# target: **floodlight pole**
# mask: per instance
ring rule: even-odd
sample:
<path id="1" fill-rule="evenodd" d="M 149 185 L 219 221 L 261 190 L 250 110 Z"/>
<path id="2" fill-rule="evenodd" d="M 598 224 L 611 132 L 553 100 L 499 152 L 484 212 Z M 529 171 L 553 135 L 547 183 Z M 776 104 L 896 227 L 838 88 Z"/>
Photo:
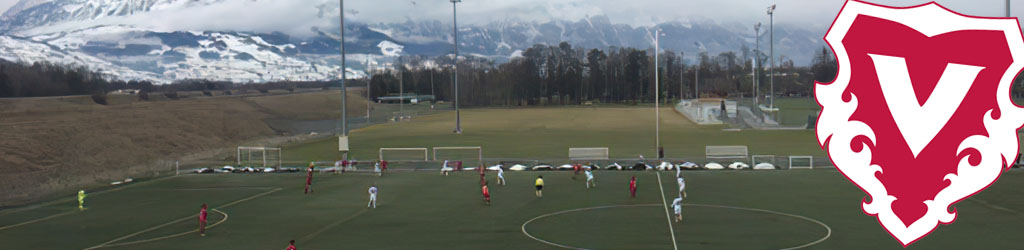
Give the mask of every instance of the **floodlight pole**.
<path id="1" fill-rule="evenodd" d="M 655 155 L 659 157 L 658 150 L 660 146 L 660 125 L 659 98 L 660 94 L 659 89 L 660 82 L 659 81 L 659 50 L 659 39 L 662 34 L 660 29 L 655 31 L 655 35 L 654 39 L 655 43 L 655 83 L 655 109 L 654 109 L 656 116 L 656 136 Z"/>
<path id="2" fill-rule="evenodd" d="M 754 69 L 753 73 L 754 77 L 753 84 L 754 86 L 752 92 L 752 99 L 754 108 L 757 108 L 758 104 L 758 97 L 759 79 L 757 73 L 759 66 L 759 31 L 761 27 L 761 23 L 760 22 L 754 25 L 755 33 L 755 56 L 754 63 L 751 65 Z"/>
<path id="3" fill-rule="evenodd" d="M 458 75 L 457 67 L 458 61 L 458 45 L 457 15 L 457 11 L 456 4 L 462 1 L 460 0 L 449 0 L 453 5 L 453 31 L 454 45 L 453 43 L 454 51 L 453 68 L 454 90 L 454 103 L 456 114 L 456 127 L 453 132 L 457 134 L 462 134 L 461 124 L 461 120 L 459 106 Z"/>
<path id="4" fill-rule="evenodd" d="M 348 136 L 347 111 L 346 88 L 345 84 L 346 64 L 344 44 L 344 0 L 339 0 L 340 6 L 339 11 L 340 17 L 339 19 L 341 24 L 340 31 L 340 35 L 339 42 L 340 46 L 341 64 L 341 77 L 340 81 L 341 93 L 341 124 L 342 122 L 341 135 L 344 136 Z"/>
<path id="5" fill-rule="evenodd" d="M 404 88 L 403 90 L 404 82 L 404 73 L 402 69 L 402 68 L 401 64 L 399 67 L 399 71 L 398 71 L 400 83 L 399 85 L 400 89 L 399 101 L 400 105 L 400 112 L 405 111 L 403 110 L 404 106 Z"/>
<path id="6" fill-rule="evenodd" d="M 370 123 L 370 115 L 371 109 L 370 111 L 371 103 L 371 85 L 373 73 L 371 68 L 370 57 L 368 56 L 366 60 L 367 60 L 366 66 L 367 72 L 367 77 L 366 90 L 367 94 L 366 98 L 367 100 L 366 119 L 366 123 Z"/>
<path id="7" fill-rule="evenodd" d="M 1011 17 L 1010 9 L 1011 10 L 1010 4 L 1010 0 L 1006 0 L 1005 3 L 1005 7 L 1006 17 Z"/>
<path id="8" fill-rule="evenodd" d="M 774 92 L 774 74 L 775 70 L 774 47 L 774 39 L 773 20 L 774 12 L 776 5 L 774 4 L 768 7 L 767 13 L 770 18 L 770 63 L 771 67 L 770 74 L 770 100 L 769 104 L 770 110 L 774 110 L 774 103 L 775 99 Z"/>

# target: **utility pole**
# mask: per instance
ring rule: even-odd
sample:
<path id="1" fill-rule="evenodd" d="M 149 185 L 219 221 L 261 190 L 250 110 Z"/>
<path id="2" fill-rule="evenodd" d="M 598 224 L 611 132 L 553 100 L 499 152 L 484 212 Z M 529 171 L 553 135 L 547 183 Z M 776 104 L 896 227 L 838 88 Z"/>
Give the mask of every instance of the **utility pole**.
<path id="1" fill-rule="evenodd" d="M 462 134 L 461 124 L 461 120 L 459 106 L 458 75 L 457 67 L 458 61 L 458 49 L 459 45 L 458 40 L 457 11 L 456 4 L 462 1 L 460 0 L 449 0 L 453 5 L 453 20 L 454 56 L 453 76 L 454 82 L 454 103 L 456 114 L 456 127 L 453 132 L 457 134 Z"/>

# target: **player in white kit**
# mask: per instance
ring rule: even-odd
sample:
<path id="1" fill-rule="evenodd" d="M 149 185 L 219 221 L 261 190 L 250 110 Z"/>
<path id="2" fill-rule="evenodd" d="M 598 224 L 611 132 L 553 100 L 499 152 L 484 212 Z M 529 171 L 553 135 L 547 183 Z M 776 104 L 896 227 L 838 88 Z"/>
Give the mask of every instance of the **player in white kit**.
<path id="1" fill-rule="evenodd" d="M 378 190 L 376 186 L 372 185 L 369 189 L 368 191 L 370 198 L 368 205 L 368 208 L 374 208 L 376 207 L 376 203 Z"/>
<path id="2" fill-rule="evenodd" d="M 674 211 L 675 217 L 675 222 L 680 222 L 682 218 L 681 212 L 682 210 L 682 197 L 678 197 L 673 200 L 672 205 Z"/>
<path id="3" fill-rule="evenodd" d="M 683 177 L 678 175 L 677 180 L 679 188 L 679 193 L 680 197 L 686 197 L 685 186 L 685 181 Z"/>
<path id="4" fill-rule="evenodd" d="M 585 171 L 586 179 L 586 186 L 588 190 L 592 186 L 596 188 L 596 183 L 594 180 L 594 176 L 592 172 L 592 170 L 588 169 Z"/>
<path id="5" fill-rule="evenodd" d="M 504 186 L 505 184 L 505 179 L 503 173 L 504 173 L 502 168 L 500 166 L 497 171 L 499 172 L 497 174 L 498 184 Z"/>

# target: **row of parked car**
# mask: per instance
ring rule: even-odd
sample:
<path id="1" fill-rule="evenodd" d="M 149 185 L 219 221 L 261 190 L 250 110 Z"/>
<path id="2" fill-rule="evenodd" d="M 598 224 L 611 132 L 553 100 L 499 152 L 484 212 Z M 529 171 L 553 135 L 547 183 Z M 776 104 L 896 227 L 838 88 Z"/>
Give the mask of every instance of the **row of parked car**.
<path id="1" fill-rule="evenodd" d="M 734 162 L 728 165 L 724 165 L 714 162 L 701 165 L 691 162 L 684 162 L 676 164 L 664 161 L 657 165 L 652 165 L 641 162 L 625 166 L 618 163 L 612 163 L 603 167 L 595 164 L 581 166 L 585 169 L 598 170 L 598 169 L 611 170 L 673 170 L 677 169 L 684 170 L 719 170 L 730 169 L 739 170 L 743 169 L 766 170 L 772 170 L 777 168 L 773 164 L 765 162 L 756 164 L 753 168 L 748 164 L 744 162 Z M 488 170 L 496 170 L 499 168 L 515 171 L 536 170 L 573 170 L 573 165 L 569 164 L 565 164 L 557 166 L 542 163 L 531 166 L 516 164 L 507 167 L 503 164 L 499 164 L 488 167 Z"/>
<path id="2" fill-rule="evenodd" d="M 759 163 L 752 167 L 748 164 L 744 162 L 735 162 L 725 165 L 713 162 L 702 165 L 691 162 L 683 162 L 676 164 L 664 161 L 657 165 L 652 165 L 640 162 L 630 165 L 624 165 L 617 163 L 612 163 L 603 167 L 596 164 L 583 165 L 582 169 L 597 170 L 672 170 L 678 169 L 683 170 L 722 170 L 726 169 L 741 170 L 745 169 L 764 170 L 772 170 L 777 168 L 772 163 Z M 192 170 L 193 173 L 279 173 L 300 172 L 302 169 L 294 167 L 283 167 L 279 168 L 267 167 L 242 167 L 225 166 L 218 168 L 200 168 Z M 573 170 L 573 165 L 567 164 L 556 166 L 550 164 L 540 163 L 531 166 L 520 164 L 513 164 L 510 166 L 503 164 L 498 164 L 487 167 L 487 170 L 497 171 L 500 168 L 505 170 L 516 171 L 520 171 L 533 170 L 537 171 L 552 170 Z M 317 171 L 322 173 L 343 171 L 341 167 L 328 167 L 317 169 Z M 475 168 L 464 168 L 464 170 L 475 170 Z"/>
<path id="3" fill-rule="evenodd" d="M 288 172 L 298 172 L 301 170 L 299 168 L 289 167 L 276 168 L 268 167 L 242 167 L 225 166 L 218 168 L 200 168 L 192 170 L 193 173 L 257 173 L 265 173 Z"/>

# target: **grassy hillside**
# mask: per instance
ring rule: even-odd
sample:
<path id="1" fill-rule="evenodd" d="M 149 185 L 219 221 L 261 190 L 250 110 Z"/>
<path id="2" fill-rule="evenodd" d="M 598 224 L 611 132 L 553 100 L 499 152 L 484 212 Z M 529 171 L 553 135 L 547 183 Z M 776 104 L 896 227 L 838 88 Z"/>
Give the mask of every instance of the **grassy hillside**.
<path id="1" fill-rule="evenodd" d="M 266 138 L 291 135 L 286 131 L 276 131 L 265 122 L 271 120 L 337 119 L 340 102 L 339 90 L 290 94 L 280 93 L 261 95 L 202 97 L 196 95 L 178 100 L 165 100 L 154 95 L 154 101 L 140 102 L 133 96 L 110 96 L 108 105 L 95 105 L 88 96 L 0 99 L 0 156 L 0 206 L 16 204 L 59 192 L 72 192 L 79 187 L 103 184 L 116 179 L 151 176 L 155 173 L 173 170 L 173 161 L 197 157 L 210 156 L 219 150 L 232 149 L 242 143 Z M 355 117 L 365 114 L 365 100 L 356 91 L 350 94 L 350 110 Z"/>

